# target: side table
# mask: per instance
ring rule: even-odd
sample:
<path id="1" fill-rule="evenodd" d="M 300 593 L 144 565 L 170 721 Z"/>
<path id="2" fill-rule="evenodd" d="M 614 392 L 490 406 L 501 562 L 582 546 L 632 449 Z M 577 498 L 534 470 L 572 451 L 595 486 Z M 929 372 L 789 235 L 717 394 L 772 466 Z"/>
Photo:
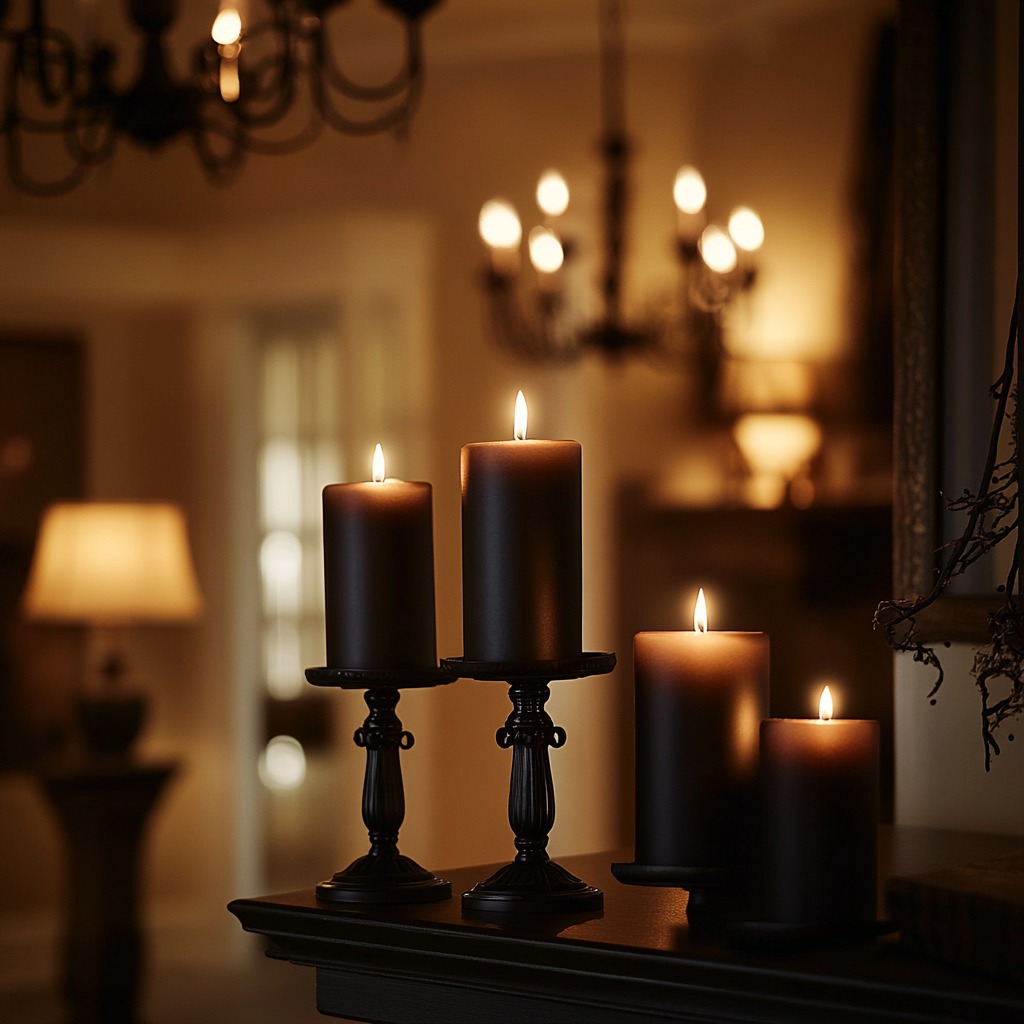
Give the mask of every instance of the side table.
<path id="1" fill-rule="evenodd" d="M 69 766 L 39 770 L 38 779 L 58 817 L 67 842 L 62 984 L 74 1024 L 135 1024 L 137 999 L 144 960 L 144 943 L 138 917 L 138 876 L 139 852 L 151 811 L 164 787 L 178 767 L 172 763 L 138 764 L 126 759 L 99 759 Z"/>

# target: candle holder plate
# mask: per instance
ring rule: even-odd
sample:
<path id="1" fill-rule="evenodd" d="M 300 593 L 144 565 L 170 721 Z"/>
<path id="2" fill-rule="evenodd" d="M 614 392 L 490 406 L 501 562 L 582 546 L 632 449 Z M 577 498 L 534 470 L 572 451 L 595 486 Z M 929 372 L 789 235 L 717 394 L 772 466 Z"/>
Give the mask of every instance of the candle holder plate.
<path id="1" fill-rule="evenodd" d="M 687 890 L 686 916 L 689 929 L 694 939 L 719 935 L 735 915 L 734 900 L 735 869 L 725 867 L 702 867 L 646 864 L 634 862 L 616 862 L 611 864 L 612 875 L 623 884 L 652 887 L 679 888 Z"/>

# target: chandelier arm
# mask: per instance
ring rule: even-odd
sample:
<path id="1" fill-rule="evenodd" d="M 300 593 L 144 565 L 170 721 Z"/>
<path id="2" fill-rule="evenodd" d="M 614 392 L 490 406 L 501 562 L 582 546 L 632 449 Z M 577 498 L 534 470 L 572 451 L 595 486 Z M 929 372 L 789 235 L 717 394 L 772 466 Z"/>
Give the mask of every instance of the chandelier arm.
<path id="1" fill-rule="evenodd" d="M 502 345 L 516 355 L 539 362 L 570 363 L 582 355 L 584 333 L 559 335 L 557 328 L 557 296 L 550 294 L 541 297 L 537 317 L 528 317 L 523 309 L 512 278 L 489 271 L 485 283 L 489 300 L 488 305 L 493 331 Z"/>
<path id="2" fill-rule="evenodd" d="M 7 130 L 21 125 L 33 132 L 47 130 L 58 122 L 38 120 L 25 114 L 19 101 L 21 94 L 20 82 L 31 83 L 45 107 L 54 107 L 72 95 L 75 78 L 74 52 L 68 37 L 61 32 L 45 29 L 40 32 L 25 30 L 14 36 L 14 51 L 9 66 L 7 97 L 4 122 Z M 47 41 L 57 46 L 56 55 L 47 55 Z M 53 82 L 53 75 L 60 75 L 61 83 Z"/>
<path id="3" fill-rule="evenodd" d="M 243 148 L 255 154 L 271 156 L 280 155 L 287 155 L 299 151 L 313 141 L 321 134 L 323 122 L 319 117 L 312 117 L 307 125 L 292 136 L 282 139 L 267 139 L 245 132 Z M 244 129 L 249 127 L 243 124 Z"/>
<path id="4" fill-rule="evenodd" d="M 421 98 L 423 65 L 420 19 L 438 0 L 381 0 L 404 19 L 404 52 L 399 70 L 379 85 L 357 82 L 339 67 L 340 54 L 325 30 L 324 21 L 341 0 L 269 0 L 267 13 L 241 36 L 242 47 L 231 52 L 211 41 L 194 48 L 194 67 L 184 80 L 172 73 L 164 48 L 177 12 L 177 0 L 127 0 L 126 15 L 140 36 L 141 68 L 133 85 L 121 92 L 110 76 L 117 53 L 107 44 L 76 45 L 73 34 L 50 26 L 46 0 L 28 0 L 16 28 L 6 16 L 8 5 L 1 0 L 0 46 L 5 52 L 4 78 L 8 86 L 0 110 L 0 124 L 11 182 L 29 195 L 61 195 L 82 183 L 90 168 L 110 158 L 122 133 L 154 150 L 180 134 L 190 134 L 205 174 L 221 181 L 239 166 L 247 152 L 271 155 L 297 152 L 320 135 L 325 124 L 344 134 L 367 135 L 403 129 Z M 234 103 L 222 99 L 219 86 L 223 60 L 237 60 L 241 94 Z M 50 152 L 61 146 L 75 169 L 43 181 L 33 173 L 36 163 L 45 171 Z M 285 138 L 265 138 L 276 127 L 289 133 Z M 295 109 L 308 100 L 309 112 Z"/>
<path id="5" fill-rule="evenodd" d="M 602 130 L 601 151 L 605 172 L 604 210 L 605 228 L 605 259 L 601 287 L 606 322 L 616 328 L 622 323 L 622 270 L 625 247 L 625 222 L 628 200 L 629 145 L 625 129 L 625 67 L 624 34 L 621 8 L 618 0 L 604 0 L 601 22 L 601 104 Z"/>
<path id="6" fill-rule="evenodd" d="M 111 116 L 105 120 L 84 122 L 80 117 L 69 121 L 66 132 L 66 143 L 73 157 L 84 166 L 97 166 L 109 159 L 116 147 L 117 136 Z M 91 139 L 86 136 L 97 131 L 101 133 L 97 139 Z"/>
<path id="7" fill-rule="evenodd" d="M 95 109 L 75 100 L 75 113 L 63 116 L 58 120 L 44 121 L 11 113 L 10 107 L 1 134 L 14 135 L 18 129 L 25 134 L 37 136 L 54 135 L 63 135 L 69 152 L 76 161 L 90 165 L 101 163 L 108 158 L 115 146 L 116 138 L 111 114 L 101 120 L 90 117 L 87 123 L 82 113 Z M 83 141 L 81 132 L 98 123 L 103 127 L 106 133 L 100 144 L 89 144 Z"/>
<path id="8" fill-rule="evenodd" d="M 25 169 L 22 155 L 21 138 L 18 131 L 9 131 L 7 135 L 7 164 L 9 177 L 16 187 L 27 194 L 41 198 L 51 198 L 69 193 L 83 181 L 88 167 L 83 164 L 76 164 L 67 175 L 51 180 L 36 179 Z"/>
<path id="9" fill-rule="evenodd" d="M 229 179 L 240 167 L 243 162 L 245 151 L 244 137 L 236 122 L 230 131 L 220 124 L 210 121 L 202 122 L 191 132 L 192 141 L 201 166 L 209 178 L 216 183 L 222 183 Z M 228 140 L 229 146 L 224 152 L 219 152 L 209 143 L 212 135 L 219 135 Z"/>
<path id="10" fill-rule="evenodd" d="M 345 96 L 351 99 L 364 102 L 383 102 L 401 95 L 415 80 L 422 66 L 422 50 L 419 20 L 411 20 L 406 23 L 405 58 L 399 71 L 388 81 L 379 85 L 366 85 L 356 82 L 343 73 L 334 58 L 327 35 L 322 29 L 316 33 L 313 43 L 316 63 L 322 70 L 327 82 Z"/>
<path id="11" fill-rule="evenodd" d="M 86 97 L 74 95 L 78 77 L 75 72 L 75 54 L 69 38 L 63 32 L 42 28 L 40 7 L 37 3 L 33 11 L 33 28 L 9 37 L 16 39 L 7 85 L 7 101 L 2 132 L 7 138 L 7 164 L 10 177 L 15 186 L 29 194 L 44 197 L 66 194 L 82 182 L 88 168 L 107 158 L 114 147 L 113 133 L 110 129 L 98 145 L 85 142 L 81 133 L 86 120 L 93 121 L 92 112 L 95 108 Z M 49 136 L 62 135 L 69 157 L 76 165 L 66 174 L 50 179 L 37 178 L 26 169 L 24 140 L 29 136 Z M 21 104 L 22 86 L 26 81 L 34 87 L 41 103 L 52 108 L 60 103 L 71 104 L 72 110 L 44 120 L 25 114 Z"/>
<path id="12" fill-rule="evenodd" d="M 45 25 L 41 0 L 33 0 L 31 27 L 15 35 L 16 43 L 16 66 L 23 67 L 34 58 L 36 66 L 35 84 L 42 100 L 48 105 L 55 105 L 73 91 L 75 76 L 75 46 L 66 32 Z M 51 43 L 57 53 L 48 53 Z M 53 82 L 53 76 L 59 76 L 60 82 Z M 34 77 L 26 73 L 27 78 Z"/>
<path id="13" fill-rule="evenodd" d="M 114 151 L 117 139 L 116 118 L 117 99 L 110 80 L 110 72 L 115 58 L 107 47 L 96 47 L 84 63 L 85 93 L 74 96 L 74 114 L 67 119 L 66 131 L 68 148 L 79 162 L 96 165 L 108 159 Z"/>
<path id="14" fill-rule="evenodd" d="M 334 106 L 330 95 L 319 86 L 314 89 L 315 103 L 324 121 L 335 130 L 346 134 L 364 136 L 382 133 L 386 131 L 399 131 L 405 127 L 417 106 L 423 87 L 422 75 L 411 82 L 403 98 L 392 107 L 373 117 L 362 120 L 356 119 L 344 114 Z"/>
<path id="15" fill-rule="evenodd" d="M 296 53 L 296 45 L 307 41 L 303 33 L 292 28 L 281 6 L 276 12 L 273 22 L 260 24 L 245 33 L 245 40 L 239 61 L 240 86 L 238 99 L 231 106 L 235 114 L 247 129 L 269 126 L 276 123 L 287 114 L 295 99 L 295 82 L 301 75 L 309 72 L 309 65 L 303 63 Z M 275 39 L 273 52 L 264 56 L 250 59 L 245 58 L 261 35 Z M 220 59 L 214 46 L 213 55 L 214 67 Z"/>

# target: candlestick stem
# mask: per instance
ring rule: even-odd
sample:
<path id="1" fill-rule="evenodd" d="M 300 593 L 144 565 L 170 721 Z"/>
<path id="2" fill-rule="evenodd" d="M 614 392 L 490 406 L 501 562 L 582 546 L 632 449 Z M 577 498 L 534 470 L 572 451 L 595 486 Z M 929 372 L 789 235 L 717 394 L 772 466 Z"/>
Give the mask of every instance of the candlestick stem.
<path id="1" fill-rule="evenodd" d="M 399 751 L 410 749 L 414 743 L 414 736 L 404 729 L 395 709 L 401 695 L 395 686 L 369 686 L 363 693 L 369 712 L 362 726 L 355 731 L 354 742 L 367 752 L 362 797 L 362 815 L 370 843 L 369 852 L 315 887 L 319 899 L 347 902 L 423 902 L 447 898 L 451 895 L 450 883 L 437 878 L 410 858 L 398 853 L 398 834 L 405 815 L 405 803 Z"/>
<path id="2" fill-rule="evenodd" d="M 566 739 L 565 730 L 555 726 L 544 706 L 551 693 L 546 683 L 536 684 L 517 682 L 511 684 L 509 694 L 514 706 L 505 724 L 496 734 L 497 744 L 504 749 L 512 748 L 512 763 L 508 811 L 509 822 L 516 836 L 517 863 L 538 863 L 548 859 L 546 847 L 555 816 L 555 801 L 548 749 L 562 747 Z"/>
<path id="3" fill-rule="evenodd" d="M 405 815 L 404 789 L 398 751 L 410 749 L 414 743 L 414 736 L 403 728 L 395 710 L 399 697 L 398 691 L 390 688 L 366 690 L 364 697 L 369 709 L 369 714 L 362 727 L 356 730 L 353 738 L 356 746 L 366 749 L 366 765 L 362 795 L 362 814 L 371 845 L 369 857 L 387 858 L 396 856 L 399 830 Z"/>
<path id="4" fill-rule="evenodd" d="M 566 731 L 555 725 L 544 707 L 550 695 L 549 679 L 511 679 L 508 693 L 514 707 L 503 727 L 496 732 L 496 741 L 501 748 L 513 750 L 508 803 L 508 819 L 515 836 L 516 857 L 513 861 L 463 895 L 463 908 L 482 911 L 578 911 L 602 909 L 603 892 L 587 884 L 550 859 L 546 848 L 555 817 L 555 798 L 548 748 L 561 748 L 566 742 Z"/>
<path id="5" fill-rule="evenodd" d="M 508 803 L 508 819 L 515 836 L 516 858 L 463 895 L 463 909 L 472 912 L 563 912 L 600 910 L 603 906 L 603 891 L 590 886 L 550 859 L 546 848 L 555 817 L 555 799 L 548 749 L 562 747 L 566 741 L 566 730 L 554 724 L 544 707 L 550 695 L 549 683 L 555 679 L 571 679 L 610 672 L 615 666 L 615 654 L 583 652 L 580 657 L 530 662 L 479 662 L 460 658 L 442 659 L 442 667 L 463 677 L 507 682 L 513 709 L 502 728 L 497 730 L 496 741 L 501 748 L 513 750 Z"/>

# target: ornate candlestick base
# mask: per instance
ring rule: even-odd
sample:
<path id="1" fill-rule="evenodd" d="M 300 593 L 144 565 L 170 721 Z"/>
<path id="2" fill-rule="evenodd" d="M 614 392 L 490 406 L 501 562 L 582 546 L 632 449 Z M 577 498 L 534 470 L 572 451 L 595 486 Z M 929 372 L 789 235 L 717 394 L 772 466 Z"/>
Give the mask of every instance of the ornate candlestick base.
<path id="1" fill-rule="evenodd" d="M 469 679 L 507 681 L 513 709 L 504 726 L 496 732 L 497 745 L 512 752 L 508 815 L 518 853 L 513 861 L 462 895 L 464 910 L 488 912 L 563 912 L 600 910 L 603 906 L 603 892 L 584 882 L 550 859 L 546 849 L 556 813 L 548 747 L 561 748 L 566 740 L 565 730 L 555 725 L 545 710 L 551 680 L 583 677 L 610 672 L 615 664 L 615 654 L 584 653 L 577 659 L 524 663 L 496 663 L 470 662 L 460 658 L 443 659 L 441 666 Z"/>
<path id="2" fill-rule="evenodd" d="M 415 903 L 451 898 L 451 883 L 437 877 L 398 850 L 398 834 L 405 815 L 404 791 L 399 757 L 401 751 L 413 747 L 414 737 L 404 730 L 395 710 L 400 697 L 400 688 L 425 687 L 449 683 L 458 678 L 456 674 L 440 669 L 413 672 L 324 668 L 306 669 L 306 679 L 314 685 L 363 690 L 369 714 L 354 736 L 356 745 L 365 749 L 367 756 L 362 798 L 362 815 L 369 834 L 370 851 L 316 887 L 316 898 L 329 901 L 375 903 Z"/>

